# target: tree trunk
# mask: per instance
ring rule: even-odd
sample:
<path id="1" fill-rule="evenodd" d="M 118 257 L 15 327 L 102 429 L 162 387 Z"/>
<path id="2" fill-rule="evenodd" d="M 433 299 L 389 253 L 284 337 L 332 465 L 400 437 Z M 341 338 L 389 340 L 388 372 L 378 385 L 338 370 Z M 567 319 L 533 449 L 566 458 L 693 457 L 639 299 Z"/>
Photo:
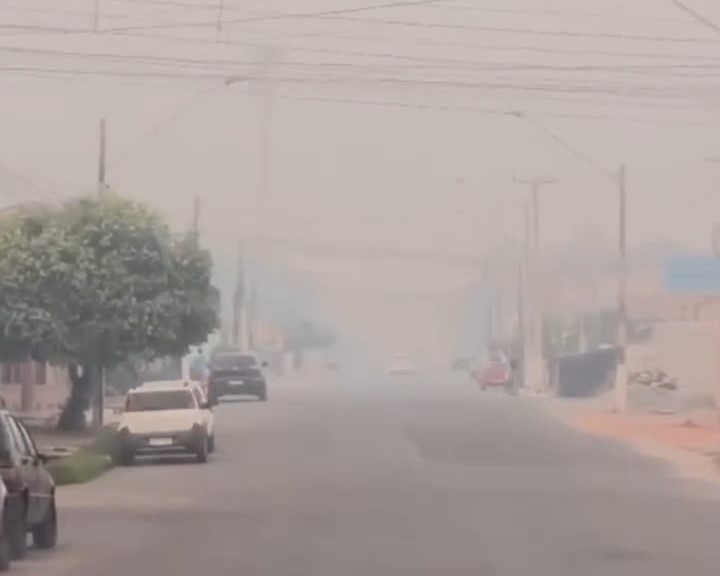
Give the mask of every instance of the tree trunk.
<path id="1" fill-rule="evenodd" d="M 18 369 L 21 395 L 21 410 L 25 413 L 29 413 L 33 411 L 35 394 L 34 385 L 36 381 L 35 374 L 35 363 L 30 360 L 27 360 L 19 365 Z"/>
<path id="2" fill-rule="evenodd" d="M 68 367 L 71 384 L 71 391 L 70 396 L 63 409 L 58 424 L 59 429 L 67 431 L 80 431 L 86 428 L 85 412 L 89 408 L 96 371 L 86 367 L 81 368 L 78 364 L 73 364 Z"/>

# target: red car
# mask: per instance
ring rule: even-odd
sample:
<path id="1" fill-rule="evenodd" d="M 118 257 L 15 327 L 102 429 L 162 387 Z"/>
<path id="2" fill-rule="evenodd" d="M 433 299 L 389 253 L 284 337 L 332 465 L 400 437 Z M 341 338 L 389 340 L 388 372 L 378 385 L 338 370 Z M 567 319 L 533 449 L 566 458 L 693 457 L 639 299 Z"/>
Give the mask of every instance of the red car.
<path id="1" fill-rule="evenodd" d="M 503 388 L 511 392 L 513 385 L 513 375 L 511 366 L 508 360 L 503 355 L 497 354 L 492 356 L 490 363 L 485 368 L 478 370 L 475 374 L 475 379 L 482 390 L 489 388 Z"/>

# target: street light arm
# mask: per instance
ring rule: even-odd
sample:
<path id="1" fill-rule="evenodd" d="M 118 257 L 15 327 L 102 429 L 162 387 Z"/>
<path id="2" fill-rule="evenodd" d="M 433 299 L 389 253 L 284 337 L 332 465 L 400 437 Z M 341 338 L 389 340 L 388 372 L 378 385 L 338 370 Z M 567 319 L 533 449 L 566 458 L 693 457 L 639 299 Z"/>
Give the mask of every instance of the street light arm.
<path id="1" fill-rule="evenodd" d="M 234 84 L 243 82 L 247 82 L 252 80 L 252 78 L 245 76 L 229 76 L 231 77 L 227 77 L 224 81 L 224 85 L 226 86 L 230 86 Z"/>

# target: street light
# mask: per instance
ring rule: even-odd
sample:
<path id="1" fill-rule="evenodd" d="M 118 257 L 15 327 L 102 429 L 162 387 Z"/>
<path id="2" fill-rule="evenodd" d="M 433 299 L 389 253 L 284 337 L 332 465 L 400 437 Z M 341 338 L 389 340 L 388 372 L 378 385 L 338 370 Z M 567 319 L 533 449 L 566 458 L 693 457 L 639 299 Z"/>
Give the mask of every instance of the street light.
<path id="1" fill-rule="evenodd" d="M 255 79 L 251 77 L 241 76 L 233 76 L 227 77 L 224 81 L 224 86 L 230 86 L 237 83 L 246 82 L 254 80 Z"/>

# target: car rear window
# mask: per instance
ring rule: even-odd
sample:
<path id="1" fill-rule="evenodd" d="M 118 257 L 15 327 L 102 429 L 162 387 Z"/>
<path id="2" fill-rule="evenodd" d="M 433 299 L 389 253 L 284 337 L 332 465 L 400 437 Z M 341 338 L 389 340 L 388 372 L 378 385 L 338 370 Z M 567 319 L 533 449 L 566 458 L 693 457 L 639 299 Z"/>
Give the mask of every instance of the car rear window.
<path id="1" fill-rule="evenodd" d="M 211 364 L 211 368 L 217 370 L 241 369 L 254 367 L 257 363 L 256 359 L 253 355 L 237 354 L 224 354 L 213 357 Z"/>
<path id="2" fill-rule="evenodd" d="M 168 391 L 138 392 L 128 394 L 126 405 L 126 412 L 158 411 L 165 410 L 176 410 L 191 409 L 195 408 L 195 403 L 192 394 L 189 390 L 170 390 Z"/>

